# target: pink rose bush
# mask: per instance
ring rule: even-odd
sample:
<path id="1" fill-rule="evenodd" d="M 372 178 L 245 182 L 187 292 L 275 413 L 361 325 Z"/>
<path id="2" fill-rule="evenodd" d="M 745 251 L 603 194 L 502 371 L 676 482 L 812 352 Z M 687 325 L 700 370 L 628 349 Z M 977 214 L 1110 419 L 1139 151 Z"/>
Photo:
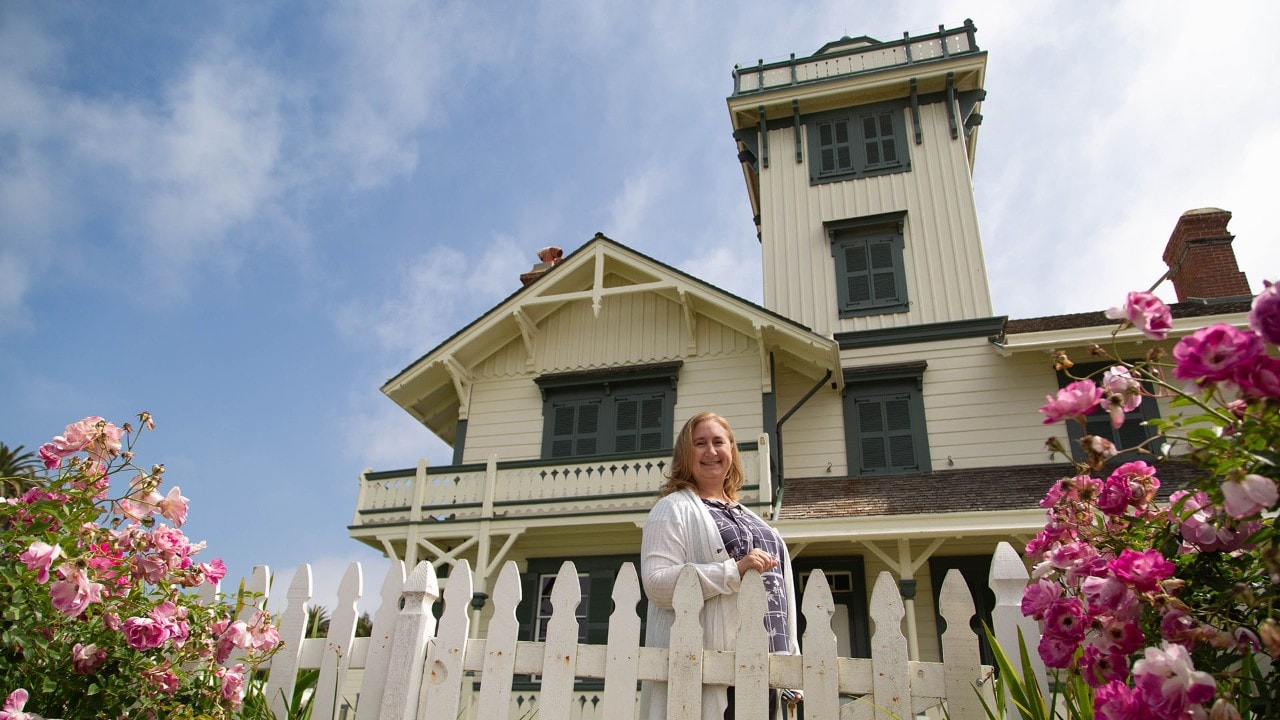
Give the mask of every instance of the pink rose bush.
<path id="1" fill-rule="evenodd" d="M 1040 410 L 1047 424 L 1080 422 L 1088 461 L 1078 464 L 1077 475 L 1059 480 L 1045 497 L 1046 525 L 1025 548 L 1035 566 L 1022 600 L 1022 613 L 1039 621 L 1042 635 L 1034 651 L 1059 678 L 1069 716 L 1116 720 L 1280 717 L 1280 485 L 1280 360 L 1275 357 L 1280 336 L 1280 287 L 1269 282 L 1254 301 L 1247 328 L 1216 323 L 1179 338 L 1169 355 L 1159 346 L 1139 361 L 1126 361 L 1119 352 L 1093 347 L 1109 364 L 1094 377 L 1076 377 Z M 1172 398 L 1166 418 L 1150 421 L 1158 435 L 1139 447 L 1108 449 L 1109 440 L 1089 435 L 1084 416 L 1101 408 L 1117 429 L 1140 403 L 1157 392 Z M 1173 326 L 1168 308 L 1150 293 L 1130 293 L 1126 305 L 1109 310 L 1107 316 L 1135 326 L 1151 339 L 1165 340 Z M 1171 462 L 1182 468 L 1175 477 L 1194 478 L 1163 489 L 1159 471 Z M 1071 375 L 1066 352 L 1052 352 L 1055 366 Z M 1117 465 L 1109 457 L 1121 452 L 1134 459 Z"/>
<path id="2" fill-rule="evenodd" d="M 187 519 L 189 502 L 176 485 L 162 493 L 164 466 L 143 469 L 133 462 L 133 448 L 142 431 L 154 428 L 150 415 L 143 413 L 138 431 L 128 424 L 119 427 L 96 416 L 77 421 L 39 449 L 48 472 L 19 497 L 0 498 L 0 614 L 0 674 L 8 694 L 0 720 L 19 720 L 31 717 L 240 717 L 254 671 L 281 643 L 272 616 L 255 608 L 256 597 L 242 595 L 203 603 L 197 590 L 217 585 L 227 572 L 221 559 L 200 560 L 205 544 L 191 541 L 180 529 Z M 125 487 L 120 497 L 109 497 L 117 482 Z M 237 665 L 224 667 L 234 653 Z"/>

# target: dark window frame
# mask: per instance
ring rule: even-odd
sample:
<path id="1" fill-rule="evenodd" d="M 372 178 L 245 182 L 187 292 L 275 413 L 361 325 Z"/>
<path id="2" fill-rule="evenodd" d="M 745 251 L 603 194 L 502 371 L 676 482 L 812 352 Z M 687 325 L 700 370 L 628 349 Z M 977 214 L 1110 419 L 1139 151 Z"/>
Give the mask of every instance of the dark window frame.
<path id="1" fill-rule="evenodd" d="M 1086 417 L 1087 431 L 1074 419 L 1066 419 L 1069 449 L 1075 462 L 1087 461 L 1087 454 L 1080 445 L 1080 440 L 1086 433 L 1103 437 L 1114 443 L 1118 450 L 1157 436 L 1155 428 L 1141 423 L 1160 418 L 1158 402 L 1152 395 L 1155 389 L 1150 383 L 1141 380 L 1144 393 L 1140 406 L 1126 413 L 1124 424 L 1118 429 L 1111 426 L 1109 413 L 1104 407 L 1098 406 Z M 1103 373 L 1108 368 L 1118 364 L 1113 362 L 1075 364 L 1071 369 L 1071 377 L 1061 370 L 1056 373 L 1059 389 L 1081 378 L 1089 378 L 1100 385 Z M 1114 457 L 1107 460 L 1107 464 L 1117 464 L 1142 459 L 1142 455 L 1135 451 L 1119 453 Z"/>
<path id="2" fill-rule="evenodd" d="M 904 252 L 906 211 L 892 212 L 825 222 L 824 227 L 830 245 L 837 298 L 837 307 L 841 318 L 909 312 L 910 298 L 906 280 Z M 849 267 L 854 258 L 861 258 L 861 267 Z"/>
<path id="3" fill-rule="evenodd" d="M 677 378 L 681 363 L 674 362 L 603 372 L 582 372 L 548 375 L 535 379 L 543 395 L 543 429 L 541 459 L 568 459 L 606 455 L 665 452 L 672 449 Z"/>
<path id="4" fill-rule="evenodd" d="M 910 363 L 862 368 L 847 368 L 844 373 L 845 387 L 842 399 L 846 450 L 846 472 L 849 477 L 927 473 L 931 471 L 931 461 L 923 399 L 923 374 L 928 365 L 923 360 Z M 880 419 L 884 421 L 879 431 L 865 429 L 861 422 L 865 408 L 880 407 Z M 882 449 L 883 464 L 864 465 L 868 457 L 865 450 L 876 437 L 883 438 Z M 893 462 L 901 458 L 903 437 L 910 439 L 911 463 Z M 907 428 L 892 427 L 892 422 L 907 421 Z"/>
<path id="5" fill-rule="evenodd" d="M 849 108 L 813 114 L 804 119 L 809 156 L 810 184 L 819 184 L 910 171 L 911 167 L 906 118 L 907 102 L 895 102 Z M 868 137 L 868 127 L 875 133 Z"/>

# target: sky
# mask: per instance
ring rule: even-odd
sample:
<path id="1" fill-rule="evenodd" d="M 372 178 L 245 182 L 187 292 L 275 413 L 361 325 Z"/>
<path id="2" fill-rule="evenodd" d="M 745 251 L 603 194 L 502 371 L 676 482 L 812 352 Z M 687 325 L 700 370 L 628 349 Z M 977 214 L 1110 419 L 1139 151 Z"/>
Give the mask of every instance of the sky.
<path id="1" fill-rule="evenodd" d="M 0 3 L 0 442 L 34 449 L 77 419 L 96 414 L 120 424 L 146 409 L 157 422 L 135 451 L 143 464 L 165 463 L 167 482 L 192 500 L 186 534 L 209 545 L 200 558 L 223 557 L 234 579 L 267 564 L 284 584 L 304 561 L 316 572 L 315 601 L 332 607 L 337 581 L 350 561 L 364 562 L 367 594 L 379 587 L 387 561 L 348 537 L 361 470 L 449 464 L 451 450 L 378 391 L 386 380 L 514 291 L 544 245 L 574 251 L 598 232 L 752 301 L 762 299 L 759 249 L 726 108 L 733 66 L 806 55 L 844 35 L 892 40 L 974 21 L 989 63 L 973 181 L 995 313 L 1016 318 L 1104 309 L 1162 277 L 1160 254 L 1180 213 L 1208 205 L 1231 211 L 1236 255 L 1254 291 L 1280 276 L 1280 248 L 1272 212 L 1280 147 L 1280 98 L 1271 82 L 1280 54 L 1265 30 L 1280 26 L 1280 4 L 1263 2 L 731 2 L 219 2 L 9 2 Z M 1156 293 L 1174 300 L 1167 282 Z"/>

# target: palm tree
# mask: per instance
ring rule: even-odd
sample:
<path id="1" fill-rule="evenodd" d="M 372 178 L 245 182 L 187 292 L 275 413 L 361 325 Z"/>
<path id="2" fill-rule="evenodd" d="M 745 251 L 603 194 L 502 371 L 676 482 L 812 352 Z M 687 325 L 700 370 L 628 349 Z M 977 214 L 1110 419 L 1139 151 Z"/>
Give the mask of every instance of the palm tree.
<path id="1" fill-rule="evenodd" d="M 0 496 L 19 496 L 27 489 L 35 485 L 35 472 L 40 468 L 41 463 L 34 453 L 25 450 L 22 444 L 12 448 L 0 441 Z"/>

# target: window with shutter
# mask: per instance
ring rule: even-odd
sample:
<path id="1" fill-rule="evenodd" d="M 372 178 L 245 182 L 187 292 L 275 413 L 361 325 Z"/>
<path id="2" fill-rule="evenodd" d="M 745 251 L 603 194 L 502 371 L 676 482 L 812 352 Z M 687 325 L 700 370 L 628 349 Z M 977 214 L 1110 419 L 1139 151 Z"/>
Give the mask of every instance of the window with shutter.
<path id="1" fill-rule="evenodd" d="M 890 103 L 867 107 L 822 112 L 803 118 L 810 152 L 810 179 L 813 184 L 854 179 L 911 170 L 907 151 L 905 118 L 907 111 L 905 103 Z"/>
<path id="2" fill-rule="evenodd" d="M 930 467 L 921 388 L 924 363 L 914 363 L 909 366 L 846 369 L 845 410 L 847 465 L 850 476 L 876 474 L 927 472 Z"/>
<path id="3" fill-rule="evenodd" d="M 836 261 L 836 276 L 837 298 L 841 317 L 847 317 L 907 311 L 909 307 L 906 288 L 903 254 L 903 230 L 905 213 L 899 212 L 867 217 L 827 222 L 826 226 L 832 246 L 832 253 Z"/>
<path id="4" fill-rule="evenodd" d="M 1066 420 L 1070 450 L 1074 460 L 1082 462 L 1086 460 L 1086 454 L 1078 442 L 1086 434 L 1099 436 L 1108 439 L 1119 449 L 1132 448 L 1155 436 L 1155 430 L 1143 423 L 1160 417 L 1157 400 L 1149 395 L 1155 388 L 1144 382 L 1143 389 L 1146 394 L 1137 408 L 1125 414 L 1124 422 L 1120 428 L 1113 428 L 1108 411 L 1099 407 L 1086 417 L 1086 427 L 1082 429 L 1076 420 Z M 1097 382 L 1101 382 L 1102 374 L 1113 363 L 1087 363 L 1074 365 L 1071 369 L 1071 377 L 1062 371 L 1057 372 L 1059 388 L 1064 387 L 1079 378 L 1088 377 Z M 1117 464 L 1140 459 L 1139 453 L 1135 452 L 1120 453 L 1108 463 Z"/>
<path id="5" fill-rule="evenodd" d="M 543 458 L 563 458 L 610 454 L 647 453 L 671 450 L 674 432 L 672 425 L 675 401 L 675 378 L 680 363 L 666 363 L 583 377 L 582 373 L 543 377 L 536 380 L 545 393 Z"/>

